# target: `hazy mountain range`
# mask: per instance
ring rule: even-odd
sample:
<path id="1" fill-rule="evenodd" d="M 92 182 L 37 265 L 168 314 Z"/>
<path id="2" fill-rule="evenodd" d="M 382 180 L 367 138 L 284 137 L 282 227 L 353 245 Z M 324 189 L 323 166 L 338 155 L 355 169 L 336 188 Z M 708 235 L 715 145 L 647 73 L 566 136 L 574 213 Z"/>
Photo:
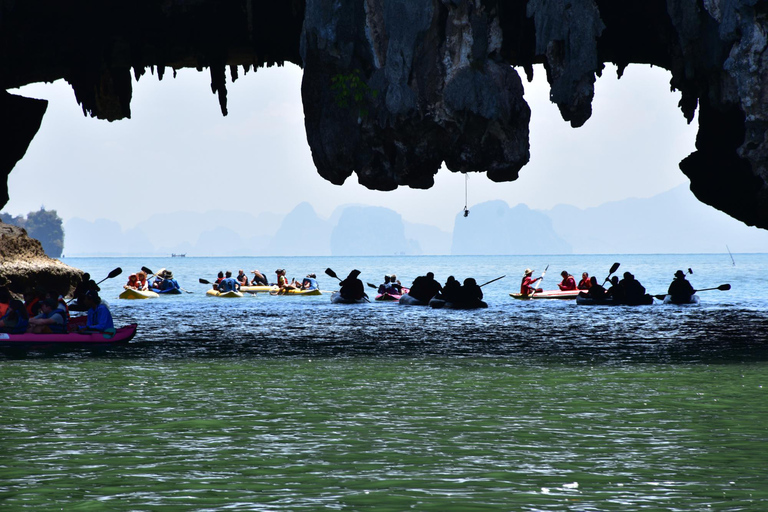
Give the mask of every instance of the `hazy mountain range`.
<path id="1" fill-rule="evenodd" d="M 684 185 L 647 199 L 626 199 L 586 209 L 561 204 L 547 211 L 532 210 L 522 203 L 513 207 L 500 199 L 472 206 L 467 217 L 457 213 L 452 234 L 433 226 L 406 222 L 396 211 L 387 208 L 361 205 L 340 205 L 328 219 L 320 217 L 309 203 L 302 203 L 286 215 L 263 213 L 257 216 L 241 212 L 215 210 L 204 213 L 180 212 L 155 215 L 126 231 L 117 222 L 101 219 L 91 222 L 76 218 L 66 221 L 64 255 L 69 256 L 166 256 L 176 252 L 192 256 L 219 256 L 402 255 L 441 254 L 468 255 L 568 254 L 721 253 L 728 246 L 732 252 L 768 252 L 768 231 L 747 226 L 698 201 Z"/>

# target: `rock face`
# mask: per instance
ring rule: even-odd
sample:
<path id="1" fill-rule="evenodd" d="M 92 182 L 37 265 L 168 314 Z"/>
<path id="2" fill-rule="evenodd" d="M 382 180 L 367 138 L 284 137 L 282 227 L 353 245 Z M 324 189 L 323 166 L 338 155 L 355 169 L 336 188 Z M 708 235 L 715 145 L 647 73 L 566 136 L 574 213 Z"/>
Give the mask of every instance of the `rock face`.
<path id="1" fill-rule="evenodd" d="M 162 78 L 165 68 L 209 67 L 212 87 L 226 115 L 225 67 L 236 80 L 239 65 L 247 69 L 290 61 L 304 66 L 303 96 L 307 136 L 318 172 L 332 183 L 341 183 L 353 174 L 368 188 L 388 190 L 401 186 L 429 188 L 442 161 L 454 172 L 486 172 L 493 181 L 513 181 L 528 158 L 528 127 L 530 115 L 516 67 L 522 68 L 530 78 L 533 64 L 544 64 L 552 96 L 564 119 L 576 128 L 589 120 L 595 81 L 607 61 L 617 64 L 621 72 L 629 63 L 651 64 L 671 71 L 671 87 L 682 92 L 681 112 L 690 122 L 698 109 L 699 132 L 695 151 L 680 164 L 697 198 L 751 225 L 768 228 L 768 66 L 768 2 L 761 0 L 290 0 L 275 2 L 248 0 L 211 0 L 145 1 L 125 9 L 116 3 L 100 9 L 49 0 L 0 0 L 0 80 L 3 90 L 38 81 L 67 78 L 86 114 L 106 119 L 130 117 L 131 69 L 138 80 L 148 67 Z M 22 155 L 42 116 L 39 106 L 21 104 L 6 94 L 0 96 L 5 134 L 15 129 L 16 139 L 4 138 L 3 143 Z M 0 160 L 0 173 L 8 173 L 17 159 Z"/>
<path id="2" fill-rule="evenodd" d="M 7 286 L 11 292 L 20 295 L 28 288 L 41 288 L 47 291 L 53 291 L 63 295 L 69 295 L 82 278 L 81 271 L 46 256 L 40 243 L 36 240 L 29 237 L 24 229 L 0 222 L 0 286 Z"/>

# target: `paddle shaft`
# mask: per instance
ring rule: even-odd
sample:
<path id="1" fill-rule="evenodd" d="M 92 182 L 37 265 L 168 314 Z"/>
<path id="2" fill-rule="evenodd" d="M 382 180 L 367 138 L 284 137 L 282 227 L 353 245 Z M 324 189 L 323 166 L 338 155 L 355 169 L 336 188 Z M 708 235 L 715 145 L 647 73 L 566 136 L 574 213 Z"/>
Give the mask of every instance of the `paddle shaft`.
<path id="1" fill-rule="evenodd" d="M 486 285 L 501 279 L 507 276 L 505 275 L 504 275 L 497 278 L 491 280 L 479 286 L 482 287 Z"/>
<path id="2" fill-rule="evenodd" d="M 540 285 L 548 269 L 548 265 L 547 265 L 539 278 L 535 281 L 534 282 L 538 281 Z M 537 292 L 537 288 L 534 286 L 532 291 L 529 297 L 532 299 L 536 292 Z"/>

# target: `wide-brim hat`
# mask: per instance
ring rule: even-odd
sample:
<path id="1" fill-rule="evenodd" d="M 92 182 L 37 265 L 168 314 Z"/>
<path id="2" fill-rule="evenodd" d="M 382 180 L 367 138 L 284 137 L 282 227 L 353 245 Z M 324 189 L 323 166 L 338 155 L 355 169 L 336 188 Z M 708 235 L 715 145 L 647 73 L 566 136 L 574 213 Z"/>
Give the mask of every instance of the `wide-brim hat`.
<path id="1" fill-rule="evenodd" d="M 533 269 L 527 268 L 526 268 L 524 272 L 524 276 L 527 275 L 529 275 L 533 273 Z"/>
<path id="2" fill-rule="evenodd" d="M 685 277 L 685 273 L 681 270 L 677 270 L 674 275 L 674 277 L 680 278 L 684 278 Z"/>
<path id="3" fill-rule="evenodd" d="M 166 270 L 164 274 L 164 276 L 166 279 L 170 279 L 173 278 L 173 275 L 172 271 L 168 270 Z"/>

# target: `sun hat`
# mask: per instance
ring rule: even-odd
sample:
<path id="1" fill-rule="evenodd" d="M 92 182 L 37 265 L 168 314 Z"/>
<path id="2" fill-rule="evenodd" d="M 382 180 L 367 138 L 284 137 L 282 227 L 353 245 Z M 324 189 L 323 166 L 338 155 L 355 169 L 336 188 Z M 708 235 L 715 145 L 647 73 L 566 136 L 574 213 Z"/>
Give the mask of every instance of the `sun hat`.
<path id="1" fill-rule="evenodd" d="M 533 270 L 529 268 L 526 268 L 524 272 L 524 276 L 532 274 Z"/>
<path id="2" fill-rule="evenodd" d="M 677 270 L 674 275 L 677 278 L 683 278 L 685 277 L 685 273 L 681 270 Z"/>

